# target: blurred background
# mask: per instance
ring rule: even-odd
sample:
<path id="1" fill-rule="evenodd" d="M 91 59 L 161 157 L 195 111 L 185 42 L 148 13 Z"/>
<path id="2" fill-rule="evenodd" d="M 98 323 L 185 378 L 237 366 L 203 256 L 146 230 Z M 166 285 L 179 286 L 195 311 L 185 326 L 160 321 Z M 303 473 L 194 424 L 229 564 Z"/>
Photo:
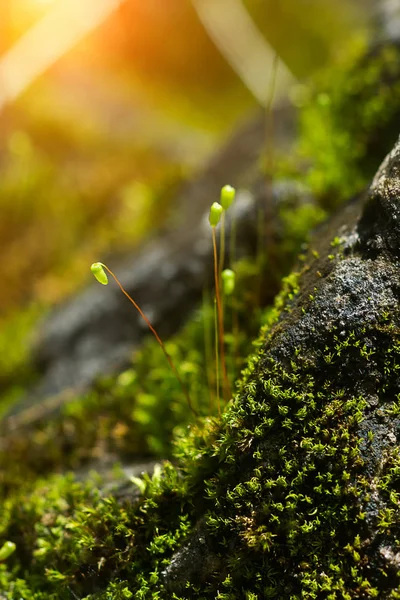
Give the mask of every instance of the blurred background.
<path id="1" fill-rule="evenodd" d="M 181 183 L 195 174 L 242 119 L 261 105 L 268 110 L 272 76 L 274 80 L 275 104 L 285 97 L 296 101 L 310 77 L 320 69 L 341 60 L 351 47 L 369 38 L 385 2 L 359 0 L 164 0 L 2 0 L 0 7 L 0 239 L 1 273 L 0 315 L 0 378 L 5 379 L 23 364 L 27 350 L 26 336 L 37 317 L 87 283 L 89 263 L 110 253 L 126 253 L 163 226 L 173 207 L 174 196 Z"/>

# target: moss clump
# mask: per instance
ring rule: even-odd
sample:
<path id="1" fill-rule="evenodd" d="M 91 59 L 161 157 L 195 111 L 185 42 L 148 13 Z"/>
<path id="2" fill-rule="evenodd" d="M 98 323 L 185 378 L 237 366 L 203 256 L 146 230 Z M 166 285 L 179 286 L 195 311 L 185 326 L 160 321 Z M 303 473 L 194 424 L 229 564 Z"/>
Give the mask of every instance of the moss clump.
<path id="1" fill-rule="evenodd" d="M 156 472 L 151 479 L 147 477 L 142 481 L 146 499 L 140 502 L 140 507 L 132 503 L 118 503 L 115 498 L 102 496 L 99 490 L 100 478 L 84 484 L 76 482 L 72 477 L 58 477 L 37 484 L 28 497 L 23 493 L 5 502 L 0 521 L 0 537 L 7 536 L 10 541 L 15 540 L 18 556 L 9 558 L 6 564 L 0 566 L 0 585 L 7 598 L 42 599 L 70 598 L 76 594 L 80 597 L 130 598 L 136 589 L 141 591 L 137 597 L 148 597 L 147 590 L 154 589 L 167 556 L 176 548 L 189 529 L 189 522 L 184 510 L 185 502 L 182 497 L 183 487 L 178 474 L 170 465 L 165 464 L 162 472 Z M 135 485 L 131 484 L 131 498 L 135 498 Z"/>

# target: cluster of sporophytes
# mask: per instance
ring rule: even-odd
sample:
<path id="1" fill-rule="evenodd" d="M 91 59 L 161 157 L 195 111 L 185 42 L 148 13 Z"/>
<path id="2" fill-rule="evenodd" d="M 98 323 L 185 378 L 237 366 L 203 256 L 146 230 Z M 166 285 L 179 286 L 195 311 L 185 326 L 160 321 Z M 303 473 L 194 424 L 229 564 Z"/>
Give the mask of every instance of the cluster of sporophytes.
<path id="1" fill-rule="evenodd" d="M 223 397 L 225 402 L 229 401 L 231 394 L 230 386 L 225 355 L 225 345 L 223 301 L 221 287 L 222 281 L 224 284 L 223 290 L 226 296 L 232 294 L 235 286 L 235 276 L 233 271 L 229 269 L 223 271 L 225 246 L 225 211 L 229 209 L 235 197 L 235 190 L 231 186 L 227 185 L 221 189 L 220 203 L 215 202 L 211 205 L 209 217 L 209 221 L 212 231 L 214 271 L 215 297 L 215 347 L 217 382 L 217 396 L 218 410 L 220 414 L 219 367 L 219 360 L 221 360 L 223 379 Z M 218 260 L 216 229 L 222 217 L 220 244 L 220 255 Z"/>
<path id="2" fill-rule="evenodd" d="M 180 385 L 168 363 L 163 357 L 156 339 L 151 335 L 133 357 L 133 365 L 117 377 L 101 377 L 90 391 L 69 401 L 61 407 L 59 412 L 29 426 L 29 435 L 22 435 L 18 430 L 3 436 L 0 451 L 0 487 L 4 494 L 10 494 L 36 479 L 55 472 L 112 466 L 117 460 L 127 465 L 137 460 L 171 458 L 174 452 L 173 442 L 178 431 L 188 432 L 187 426 L 197 422 L 185 399 Z M 258 255 L 257 260 L 243 259 L 234 262 L 235 285 L 233 294 L 226 287 L 232 284 L 231 276 L 221 285 L 224 289 L 224 333 L 227 367 L 233 392 L 247 357 L 252 350 L 252 343 L 265 319 L 265 308 L 281 279 L 310 230 L 321 219 L 321 210 L 316 205 L 305 205 L 297 210 L 291 198 L 287 204 L 281 204 L 280 216 L 283 230 L 282 242 L 274 256 Z M 201 305 L 188 322 L 174 337 L 165 341 L 165 348 L 179 371 L 182 382 L 189 392 L 193 406 L 201 418 L 218 414 L 217 381 L 213 341 L 215 329 L 215 302 L 211 292 L 206 292 Z M 260 290 L 268 288 L 268 299 L 260 301 Z M 10 463 L 9 456 L 15 459 Z"/>
<path id="3" fill-rule="evenodd" d="M 20 485 L 21 481 L 32 481 L 35 477 L 62 470 L 76 470 L 87 465 L 106 464 L 111 465 L 118 460 L 128 462 L 149 457 L 171 457 L 171 445 L 175 427 L 185 427 L 196 419 L 182 391 L 182 385 L 189 392 L 194 411 L 201 416 L 216 415 L 218 406 L 217 393 L 218 374 L 215 367 L 213 347 L 215 312 L 211 294 L 205 292 L 202 304 L 179 333 L 164 343 L 164 348 L 179 372 L 178 381 L 168 361 L 164 360 L 156 339 L 150 336 L 133 357 L 133 366 L 118 376 L 100 378 L 90 391 L 66 402 L 58 412 L 29 426 L 29 437 L 17 431 L 3 436 L 0 452 L 0 481 L 3 492 L 9 493 Z M 252 348 L 252 341 L 259 330 L 262 311 L 258 295 L 260 272 L 251 260 L 243 259 L 235 263 L 236 281 L 228 270 L 223 270 L 224 334 L 227 368 L 232 388 L 237 379 L 248 355 Z M 11 465 L 7 459 L 11 453 L 16 458 Z M 304 233 L 310 224 L 304 222 Z"/>
<path id="4" fill-rule="evenodd" d="M 215 345 L 216 367 L 216 391 L 218 410 L 220 414 L 219 362 L 221 358 L 223 377 L 223 394 L 225 402 L 229 401 L 231 394 L 225 352 L 224 315 L 222 290 L 225 297 L 232 295 L 235 287 L 235 273 L 230 269 L 223 270 L 225 247 L 225 212 L 231 205 L 234 200 L 236 192 L 233 187 L 227 185 L 222 188 L 220 196 L 220 203 L 214 202 L 210 210 L 209 220 L 212 231 L 215 291 Z M 166 348 L 164 343 L 155 329 L 140 307 L 124 288 L 118 278 L 110 268 L 101 262 L 92 263 L 91 270 L 96 279 L 103 285 L 108 285 L 107 273 L 113 277 L 122 292 L 133 305 L 143 319 L 159 345 L 164 354 L 171 369 L 179 383 L 191 411 L 197 418 L 199 414 L 192 402 L 190 394 L 183 382 L 175 363 Z M 218 261 L 216 228 L 220 221 L 222 216 L 220 257 Z M 224 286 L 221 291 L 222 281 Z"/>

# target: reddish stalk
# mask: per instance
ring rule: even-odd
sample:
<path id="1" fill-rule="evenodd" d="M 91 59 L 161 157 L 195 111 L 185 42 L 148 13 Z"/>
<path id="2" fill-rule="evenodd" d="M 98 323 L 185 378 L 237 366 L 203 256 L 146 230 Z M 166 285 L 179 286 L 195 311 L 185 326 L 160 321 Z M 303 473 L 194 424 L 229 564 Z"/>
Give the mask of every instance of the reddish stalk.
<path id="1" fill-rule="evenodd" d="M 155 329 L 147 317 L 136 302 L 135 302 L 124 288 L 117 277 L 106 265 L 102 263 L 102 265 L 113 278 L 119 287 L 122 292 L 134 306 L 139 313 L 142 318 L 145 322 L 157 341 L 164 353 L 169 364 L 171 369 L 176 377 L 179 383 L 186 398 L 189 407 L 193 414 L 197 417 L 198 413 L 194 408 L 187 390 L 175 366 L 171 357 L 168 353 L 165 347 L 163 342 Z"/>
<path id="2" fill-rule="evenodd" d="M 219 362 L 219 344 L 218 321 L 218 317 L 216 303 L 216 299 L 214 299 L 214 320 L 215 342 L 215 360 L 216 382 L 216 394 L 217 400 L 218 414 L 221 415 L 220 391 Z"/>

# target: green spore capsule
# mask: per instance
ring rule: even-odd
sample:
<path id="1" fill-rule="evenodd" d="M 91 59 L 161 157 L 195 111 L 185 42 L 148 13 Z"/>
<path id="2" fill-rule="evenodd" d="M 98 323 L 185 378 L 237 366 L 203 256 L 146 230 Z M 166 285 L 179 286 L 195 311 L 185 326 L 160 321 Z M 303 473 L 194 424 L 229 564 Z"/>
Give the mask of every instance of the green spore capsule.
<path id="1" fill-rule="evenodd" d="M 3 545 L 0 550 L 0 562 L 5 560 L 9 558 L 14 552 L 16 549 L 16 544 L 10 541 L 6 541 Z"/>
<path id="2" fill-rule="evenodd" d="M 228 296 L 232 294 L 235 288 L 235 272 L 230 269 L 224 269 L 221 274 L 224 294 Z"/>
<path id="3" fill-rule="evenodd" d="M 226 210 L 230 207 L 233 202 L 235 198 L 236 192 L 235 188 L 229 185 L 225 185 L 221 190 L 220 199 L 220 203 L 222 206 L 224 210 Z"/>
<path id="4" fill-rule="evenodd" d="M 98 262 L 91 264 L 91 270 L 94 276 L 100 284 L 107 285 L 108 283 L 108 278 L 106 272 L 105 272 L 103 264 L 99 262 Z"/>
<path id="5" fill-rule="evenodd" d="M 209 220 L 211 227 L 216 227 L 220 221 L 223 210 L 223 208 L 219 203 L 215 202 L 214 202 L 211 207 L 210 209 Z"/>

